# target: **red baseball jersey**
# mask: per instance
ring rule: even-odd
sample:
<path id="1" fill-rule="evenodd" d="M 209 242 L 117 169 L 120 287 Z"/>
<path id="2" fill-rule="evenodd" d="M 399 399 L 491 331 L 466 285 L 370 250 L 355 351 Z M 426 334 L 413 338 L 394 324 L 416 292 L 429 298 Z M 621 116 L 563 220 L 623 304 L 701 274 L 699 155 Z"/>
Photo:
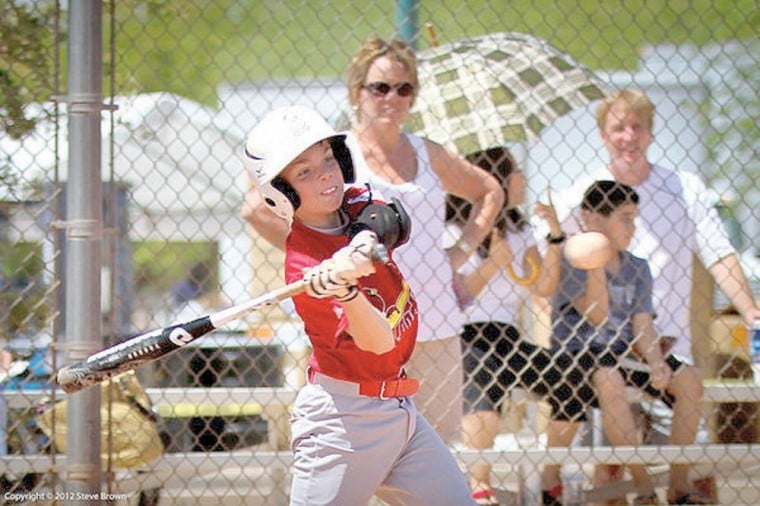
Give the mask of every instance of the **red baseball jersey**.
<path id="1" fill-rule="evenodd" d="M 393 330 L 396 346 L 390 351 L 381 355 L 361 350 L 357 347 L 351 335 L 346 332 L 348 322 L 340 303 L 332 298 L 321 299 L 313 298 L 304 293 L 293 298 L 296 310 L 304 322 L 305 331 L 311 342 L 313 351 L 308 364 L 315 370 L 335 378 L 351 381 L 395 379 L 411 355 L 416 341 L 418 322 L 418 311 L 415 299 L 408 285 L 389 252 L 389 263 L 375 262 L 376 273 L 359 279 L 359 288 L 372 304 L 384 313 Z M 310 228 L 294 220 L 286 244 L 285 270 L 287 283 L 302 278 L 304 269 L 315 266 L 349 243 L 347 235 L 329 235 Z M 350 187 L 344 194 L 343 208 L 352 221 L 370 199 L 370 192 L 366 189 Z"/>

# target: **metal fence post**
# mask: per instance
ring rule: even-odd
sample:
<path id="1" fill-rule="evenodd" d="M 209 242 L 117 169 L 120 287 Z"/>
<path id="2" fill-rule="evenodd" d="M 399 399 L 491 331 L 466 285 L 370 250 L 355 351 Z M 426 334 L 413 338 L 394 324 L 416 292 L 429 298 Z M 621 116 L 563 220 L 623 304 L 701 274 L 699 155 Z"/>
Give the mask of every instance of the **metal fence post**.
<path id="1" fill-rule="evenodd" d="M 102 207 L 101 143 L 102 75 L 102 2 L 71 2 L 69 17 L 69 32 L 70 36 L 68 74 L 69 159 L 66 219 L 66 241 L 68 257 L 66 263 L 66 357 L 69 362 L 79 360 L 102 346 L 100 299 L 100 275 L 103 226 Z M 68 462 L 65 475 L 66 503 L 77 504 L 99 504 L 101 473 L 100 464 L 100 388 L 93 389 L 73 395 L 68 406 L 67 456 Z"/>

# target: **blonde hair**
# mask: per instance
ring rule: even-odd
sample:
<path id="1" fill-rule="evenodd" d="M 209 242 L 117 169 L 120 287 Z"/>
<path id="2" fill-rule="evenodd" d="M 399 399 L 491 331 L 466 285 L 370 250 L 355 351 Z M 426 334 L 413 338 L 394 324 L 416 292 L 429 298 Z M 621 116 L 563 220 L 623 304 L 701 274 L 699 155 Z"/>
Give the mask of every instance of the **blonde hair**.
<path id="1" fill-rule="evenodd" d="M 638 89 L 623 89 L 609 96 L 602 101 L 598 107 L 596 115 L 598 128 L 602 132 L 605 130 L 609 111 L 616 103 L 620 102 L 624 104 L 627 112 L 631 112 L 640 117 L 645 119 L 650 130 L 653 130 L 654 113 L 655 107 L 651 101 L 644 92 Z"/>
<path id="2" fill-rule="evenodd" d="M 352 107 L 356 107 L 358 103 L 358 98 L 362 88 L 366 84 L 365 80 L 370 67 L 379 58 L 385 56 L 402 64 L 409 76 L 409 81 L 414 87 L 411 104 L 413 105 L 419 86 L 417 71 L 417 60 L 413 48 L 405 41 L 398 39 L 387 41 L 381 38 L 369 38 L 362 43 L 352 57 L 347 73 L 348 100 Z"/>

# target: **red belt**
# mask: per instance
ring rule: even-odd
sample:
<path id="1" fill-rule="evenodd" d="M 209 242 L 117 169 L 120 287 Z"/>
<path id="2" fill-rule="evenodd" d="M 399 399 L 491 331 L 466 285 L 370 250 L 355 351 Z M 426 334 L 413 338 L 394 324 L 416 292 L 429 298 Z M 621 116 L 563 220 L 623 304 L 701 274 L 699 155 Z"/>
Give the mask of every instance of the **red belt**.
<path id="1" fill-rule="evenodd" d="M 347 395 L 359 395 L 383 399 L 410 396 L 416 393 L 419 388 L 419 384 L 418 380 L 404 377 L 387 380 L 368 380 L 357 382 L 337 379 L 309 368 L 308 373 L 309 382 L 315 384 L 320 384 L 328 391 L 333 393 Z"/>

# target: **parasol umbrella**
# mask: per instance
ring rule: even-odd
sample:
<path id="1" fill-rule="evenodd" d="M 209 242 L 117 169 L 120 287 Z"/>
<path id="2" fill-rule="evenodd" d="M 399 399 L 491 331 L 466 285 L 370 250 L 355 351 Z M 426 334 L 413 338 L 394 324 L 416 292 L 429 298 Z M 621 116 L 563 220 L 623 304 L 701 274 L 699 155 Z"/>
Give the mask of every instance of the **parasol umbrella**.
<path id="1" fill-rule="evenodd" d="M 418 57 L 418 71 L 421 87 L 407 124 L 410 131 L 440 143 L 452 145 L 463 155 L 510 142 L 534 140 L 545 126 L 574 109 L 604 96 L 606 85 L 590 70 L 578 63 L 571 57 L 543 40 L 524 34 L 505 32 L 498 32 L 444 44 L 419 52 Z"/>

